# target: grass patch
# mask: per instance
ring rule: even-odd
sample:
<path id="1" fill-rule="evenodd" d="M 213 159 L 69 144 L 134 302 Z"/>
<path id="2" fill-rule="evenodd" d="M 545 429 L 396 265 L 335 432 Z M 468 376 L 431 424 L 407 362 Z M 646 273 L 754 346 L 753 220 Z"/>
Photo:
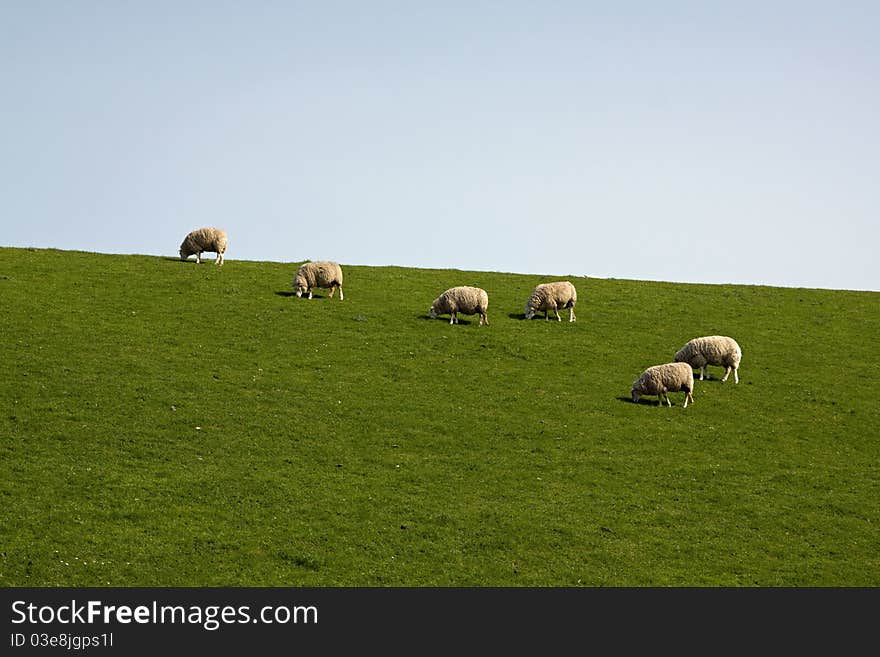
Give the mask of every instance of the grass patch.
<path id="1" fill-rule="evenodd" d="M 345 300 L 292 297 L 291 281 L 298 263 L 227 261 L 223 268 L 166 258 L 0 247 L 3 358 L 0 385 L 0 586 L 875 586 L 880 584 L 877 352 L 871 337 L 880 333 L 880 294 L 747 286 L 693 285 L 570 277 L 579 293 L 576 323 L 520 319 L 531 288 L 545 276 L 345 265 Z M 741 382 L 697 381 L 694 407 L 681 408 L 683 394 L 673 394 L 673 409 L 629 402 L 629 386 L 645 367 L 667 361 L 692 336 L 729 333 L 743 346 Z M 489 327 L 468 316 L 458 326 L 427 318 L 431 300 L 452 285 L 477 285 L 489 291 Z"/>

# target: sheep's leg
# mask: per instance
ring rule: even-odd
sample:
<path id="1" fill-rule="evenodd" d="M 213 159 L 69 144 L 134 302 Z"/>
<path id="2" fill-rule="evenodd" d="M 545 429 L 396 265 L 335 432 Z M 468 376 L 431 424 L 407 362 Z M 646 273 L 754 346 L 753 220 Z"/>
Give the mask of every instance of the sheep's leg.
<path id="1" fill-rule="evenodd" d="M 452 312 L 450 315 L 450 319 L 449 323 L 452 324 L 457 322 L 455 321 L 457 321 L 455 312 Z"/>
<path id="2" fill-rule="evenodd" d="M 197 264 L 201 264 L 202 260 L 201 259 L 201 252 L 197 252 L 196 254 L 197 258 L 196 262 Z"/>
<path id="3" fill-rule="evenodd" d="M 214 265 L 222 265 L 223 263 L 223 253 L 219 252 L 218 251 L 215 261 Z"/>
<path id="4" fill-rule="evenodd" d="M 572 306 L 570 309 L 570 317 L 569 321 L 572 322 L 573 322 L 576 320 L 574 310 Z"/>
<path id="5" fill-rule="evenodd" d="M 557 321 L 561 321 L 561 318 L 558 311 L 558 308 L 554 307 L 554 311 Z"/>
<path id="6" fill-rule="evenodd" d="M 737 385 L 739 381 L 738 372 L 738 367 L 737 367 L 733 369 L 735 383 L 737 383 Z"/>
<path id="7" fill-rule="evenodd" d="M 339 292 L 339 299 L 340 301 L 344 300 L 343 291 L 341 285 L 338 286 Z"/>
<path id="8" fill-rule="evenodd" d="M 728 378 L 732 368 L 730 366 L 726 366 L 725 370 L 725 374 L 723 378 L 720 380 L 725 383 Z"/>
<path id="9" fill-rule="evenodd" d="M 311 299 L 313 298 L 313 294 L 311 289 L 309 289 L 308 297 L 306 298 Z"/>
<path id="10" fill-rule="evenodd" d="M 331 284 L 329 295 L 327 296 L 332 299 L 334 294 L 336 290 L 336 286 L 332 286 Z"/>
<path id="11" fill-rule="evenodd" d="M 700 370 L 700 375 L 699 380 L 704 380 L 704 373 L 706 370 L 706 365 L 701 365 Z"/>

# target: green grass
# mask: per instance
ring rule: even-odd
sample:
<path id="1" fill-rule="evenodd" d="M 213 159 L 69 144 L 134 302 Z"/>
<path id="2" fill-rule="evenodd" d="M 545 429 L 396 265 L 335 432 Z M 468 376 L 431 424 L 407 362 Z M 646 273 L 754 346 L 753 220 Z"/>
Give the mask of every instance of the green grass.
<path id="1" fill-rule="evenodd" d="M 531 288 L 549 276 L 344 265 L 345 300 L 291 296 L 296 263 L 229 261 L 221 268 L 168 258 L 0 247 L 0 295 L 2 348 L 0 391 L 0 586 L 880 586 L 880 442 L 878 436 L 880 293 L 717 285 L 694 285 L 571 277 L 579 292 L 576 323 L 520 319 Z M 629 402 L 630 383 L 648 366 L 666 361 L 692 336 L 732 334 L 744 350 L 739 382 L 697 381 L 694 406 L 682 409 L 683 393 L 673 394 L 673 408 Z M 478 285 L 490 292 L 489 327 L 468 316 L 457 326 L 426 317 L 431 300 L 452 285 Z"/>

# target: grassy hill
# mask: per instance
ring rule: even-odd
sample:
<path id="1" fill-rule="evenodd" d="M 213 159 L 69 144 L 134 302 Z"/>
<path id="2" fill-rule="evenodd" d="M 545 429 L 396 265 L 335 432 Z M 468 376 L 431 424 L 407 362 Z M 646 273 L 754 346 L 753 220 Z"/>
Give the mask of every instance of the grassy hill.
<path id="1" fill-rule="evenodd" d="M 675 284 L 571 277 L 579 292 L 576 323 L 521 319 L 530 288 L 549 276 L 345 265 L 345 300 L 292 297 L 291 281 L 298 263 L 228 261 L 222 268 L 165 258 L 0 247 L 0 368 L 0 586 L 449 586 L 717 586 L 880 586 L 880 442 L 878 436 L 880 293 L 761 287 Z M 690 337 L 717 333 L 734 335 L 744 350 L 739 382 L 697 381 L 694 405 L 684 409 L 678 392 L 672 408 L 628 401 L 631 383 L 647 366 L 668 361 Z M 483 286 L 490 295 L 488 327 L 467 316 L 459 326 L 426 317 L 431 300 L 449 286 Z"/>

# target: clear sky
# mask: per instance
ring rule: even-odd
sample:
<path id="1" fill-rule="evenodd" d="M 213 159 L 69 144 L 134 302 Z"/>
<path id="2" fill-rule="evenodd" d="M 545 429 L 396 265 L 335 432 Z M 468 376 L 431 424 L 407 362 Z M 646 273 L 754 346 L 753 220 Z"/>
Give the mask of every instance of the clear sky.
<path id="1" fill-rule="evenodd" d="M 237 259 L 288 262 L 327 258 L 344 263 L 658 280 L 880 290 L 878 198 L 880 182 L 880 1 L 531 1 L 173 1 L 0 0 L 0 245 L 174 256 L 188 230 L 215 224 L 229 233 L 228 265 Z"/>

